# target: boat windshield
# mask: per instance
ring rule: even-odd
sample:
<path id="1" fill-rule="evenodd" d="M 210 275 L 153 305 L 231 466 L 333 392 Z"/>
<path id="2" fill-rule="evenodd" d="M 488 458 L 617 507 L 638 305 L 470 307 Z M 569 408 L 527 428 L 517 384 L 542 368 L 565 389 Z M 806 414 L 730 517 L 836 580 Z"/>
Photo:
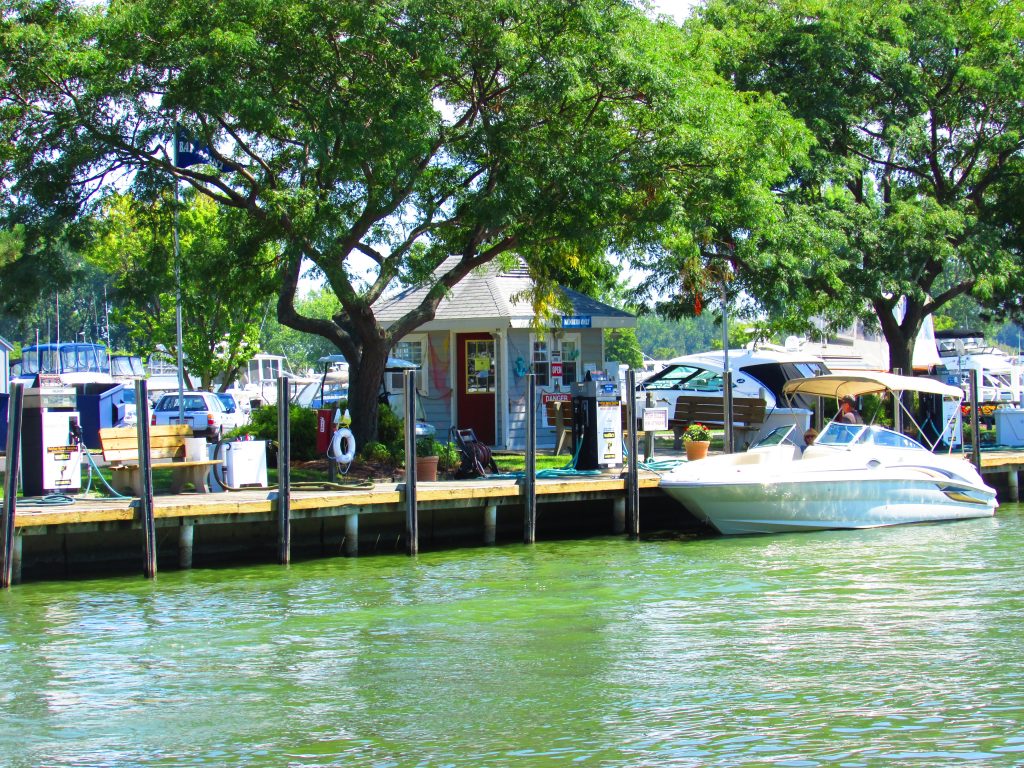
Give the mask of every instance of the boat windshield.
<path id="1" fill-rule="evenodd" d="M 833 421 L 825 429 L 815 440 L 816 445 L 871 445 L 896 448 L 926 450 L 921 444 L 911 438 L 886 428 L 876 425 L 849 424 Z"/>
<path id="2" fill-rule="evenodd" d="M 766 447 L 782 444 L 786 439 L 795 429 L 795 425 L 791 424 L 785 424 L 772 430 L 762 438 L 749 447 L 749 451 L 757 448 Z"/>

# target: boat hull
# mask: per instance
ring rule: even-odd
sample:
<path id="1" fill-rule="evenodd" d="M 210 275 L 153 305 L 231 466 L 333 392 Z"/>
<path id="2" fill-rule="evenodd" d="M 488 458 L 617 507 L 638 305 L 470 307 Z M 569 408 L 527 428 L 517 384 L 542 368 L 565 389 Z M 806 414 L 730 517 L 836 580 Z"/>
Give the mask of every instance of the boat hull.
<path id="1" fill-rule="evenodd" d="M 920 478 L 906 472 L 844 472 L 838 471 L 792 480 L 774 480 L 764 477 L 748 482 L 732 480 L 720 482 L 670 482 L 662 484 L 662 489 L 694 515 L 724 534 L 740 534 L 866 528 L 924 522 L 991 517 L 996 506 L 995 493 L 991 488 L 935 476 L 929 472 L 921 472 Z"/>

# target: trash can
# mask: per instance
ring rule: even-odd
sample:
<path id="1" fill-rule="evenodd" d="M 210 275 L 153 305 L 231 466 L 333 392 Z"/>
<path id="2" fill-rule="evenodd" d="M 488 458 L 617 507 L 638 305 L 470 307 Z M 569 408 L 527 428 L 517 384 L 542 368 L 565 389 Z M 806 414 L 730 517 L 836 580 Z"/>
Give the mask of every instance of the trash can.
<path id="1" fill-rule="evenodd" d="M 80 416 L 84 444 L 92 449 L 100 449 L 99 429 L 117 426 L 124 418 L 124 385 L 120 383 L 81 383 L 74 386 L 77 398 L 77 406 Z"/>

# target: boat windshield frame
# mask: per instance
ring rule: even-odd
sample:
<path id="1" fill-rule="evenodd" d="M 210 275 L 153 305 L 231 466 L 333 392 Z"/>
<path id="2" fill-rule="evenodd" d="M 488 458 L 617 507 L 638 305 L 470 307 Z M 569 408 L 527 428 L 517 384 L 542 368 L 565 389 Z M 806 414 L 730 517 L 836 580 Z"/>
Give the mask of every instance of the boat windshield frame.
<path id="1" fill-rule="evenodd" d="M 924 445 L 908 436 L 877 424 L 853 424 L 832 420 L 815 439 L 814 444 L 831 447 L 870 446 L 910 450 L 919 450 L 930 452 Z"/>
<path id="2" fill-rule="evenodd" d="M 773 429 L 746 449 L 749 451 L 759 448 L 770 447 L 783 444 L 796 429 L 796 424 L 788 423 L 779 426 Z M 791 444 L 794 441 L 790 440 Z"/>

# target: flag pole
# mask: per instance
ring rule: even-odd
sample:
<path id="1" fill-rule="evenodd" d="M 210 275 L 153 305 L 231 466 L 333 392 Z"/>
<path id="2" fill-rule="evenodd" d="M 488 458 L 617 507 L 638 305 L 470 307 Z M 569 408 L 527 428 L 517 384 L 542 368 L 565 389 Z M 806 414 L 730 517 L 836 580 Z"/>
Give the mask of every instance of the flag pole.
<path id="1" fill-rule="evenodd" d="M 183 399 L 184 385 L 184 373 L 182 339 L 182 308 L 180 265 L 179 214 L 179 180 L 175 172 L 174 181 L 174 207 L 173 230 L 174 258 L 174 271 L 176 295 L 175 309 L 176 315 L 176 335 L 177 369 L 179 423 L 184 425 L 184 403 Z M 176 129 L 174 137 L 173 160 L 174 168 L 178 169 L 178 160 L 179 134 Z"/>

